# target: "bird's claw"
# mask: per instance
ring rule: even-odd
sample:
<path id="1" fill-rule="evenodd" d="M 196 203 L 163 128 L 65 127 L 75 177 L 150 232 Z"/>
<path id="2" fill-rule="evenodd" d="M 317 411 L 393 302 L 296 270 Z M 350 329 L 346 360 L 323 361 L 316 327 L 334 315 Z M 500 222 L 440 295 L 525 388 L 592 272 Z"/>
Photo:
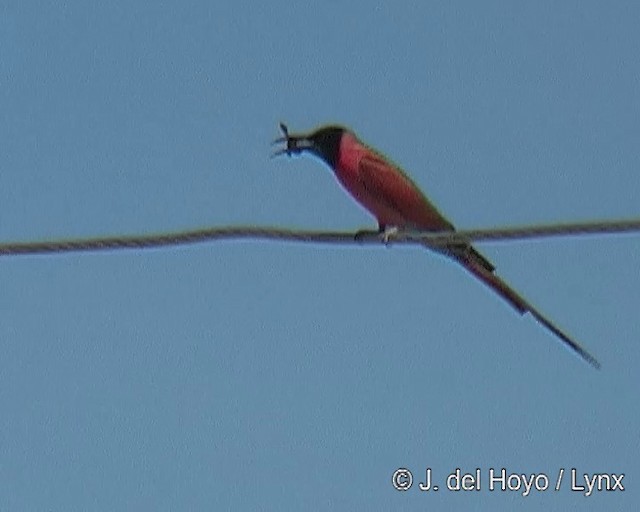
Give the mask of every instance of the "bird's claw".
<path id="1" fill-rule="evenodd" d="M 393 238 L 399 233 L 398 227 L 393 226 L 391 227 L 385 227 L 379 234 L 381 240 L 387 247 L 390 246 L 391 240 Z"/>
<path id="2" fill-rule="evenodd" d="M 376 237 L 383 243 L 387 246 L 390 246 L 392 239 L 399 233 L 399 229 L 395 226 L 389 227 L 386 226 L 384 227 L 381 226 L 378 230 L 368 230 L 366 229 L 357 231 L 354 236 L 354 241 L 360 242 Z"/>

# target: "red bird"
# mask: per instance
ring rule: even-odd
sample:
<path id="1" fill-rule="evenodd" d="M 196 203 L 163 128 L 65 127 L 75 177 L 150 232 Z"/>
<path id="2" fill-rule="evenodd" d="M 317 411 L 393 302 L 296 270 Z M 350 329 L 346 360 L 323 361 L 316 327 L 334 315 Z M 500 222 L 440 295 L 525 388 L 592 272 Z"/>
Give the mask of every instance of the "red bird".
<path id="1" fill-rule="evenodd" d="M 454 232 L 455 228 L 426 197 L 415 183 L 397 166 L 380 154 L 360 141 L 353 132 L 341 126 L 331 125 L 321 127 L 308 134 L 289 135 L 286 125 L 280 124 L 284 137 L 277 139 L 274 143 L 286 143 L 286 148 L 276 151 L 275 155 L 284 154 L 290 155 L 308 152 L 320 158 L 332 168 L 339 182 L 357 201 L 376 217 L 380 233 L 387 239 L 391 232 L 396 229 L 441 232 Z M 529 313 L 595 368 L 599 368 L 600 364 L 594 357 L 555 325 L 494 273 L 495 267 L 471 245 L 457 242 L 438 250 L 459 263 L 472 274 L 492 289 L 520 314 Z"/>

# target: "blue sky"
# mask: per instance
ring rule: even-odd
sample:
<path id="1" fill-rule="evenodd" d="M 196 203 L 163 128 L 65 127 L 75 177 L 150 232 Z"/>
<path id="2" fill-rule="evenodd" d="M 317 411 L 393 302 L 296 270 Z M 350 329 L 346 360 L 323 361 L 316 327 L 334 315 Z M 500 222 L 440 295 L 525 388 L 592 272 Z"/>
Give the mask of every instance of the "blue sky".
<path id="1" fill-rule="evenodd" d="M 639 497 L 640 413 L 637 404 L 640 320 L 640 237 L 622 236 L 480 245 L 505 279 L 585 345 L 603 364 L 595 372 L 528 317 L 521 318 L 454 264 L 415 247 L 335 247 L 264 242 L 230 242 L 171 249 L 1 258 L 0 510 L 514 510 L 636 510 Z M 342 122 L 400 164 L 459 228 L 639 217 L 640 5 L 636 2 L 363 2 L 299 5 L 289 2 L 119 1 L 0 2 L 0 239 L 4 242 L 136 233 L 239 224 L 356 230 L 376 223 L 339 188 L 330 171 L 313 159 L 269 159 L 280 120 L 301 131 L 326 122 Z M 588 498 L 567 488 L 532 493 L 488 491 L 488 471 L 504 467 L 511 473 L 547 474 L 553 487 L 560 468 L 586 473 L 625 473 L 625 492 L 596 493 Z M 417 483 L 428 466 L 443 489 L 430 493 L 394 491 L 390 476 L 400 466 L 413 470 Z M 444 491 L 445 476 L 458 468 L 483 474 L 480 492 Z"/>

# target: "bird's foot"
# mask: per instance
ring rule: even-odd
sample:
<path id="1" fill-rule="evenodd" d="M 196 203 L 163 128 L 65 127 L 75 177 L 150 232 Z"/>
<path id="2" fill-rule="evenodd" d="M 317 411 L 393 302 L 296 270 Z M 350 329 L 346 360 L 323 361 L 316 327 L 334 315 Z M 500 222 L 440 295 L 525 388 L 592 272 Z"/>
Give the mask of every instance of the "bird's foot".
<path id="1" fill-rule="evenodd" d="M 399 229 L 394 226 L 379 226 L 379 230 L 360 230 L 355 233 L 354 238 L 355 241 L 362 241 L 376 237 L 380 240 L 386 245 L 389 246 L 393 238 L 399 233 Z"/>
<path id="2" fill-rule="evenodd" d="M 391 240 L 393 238 L 399 233 L 398 227 L 394 226 L 386 226 L 379 234 L 381 240 L 387 247 L 390 246 Z"/>

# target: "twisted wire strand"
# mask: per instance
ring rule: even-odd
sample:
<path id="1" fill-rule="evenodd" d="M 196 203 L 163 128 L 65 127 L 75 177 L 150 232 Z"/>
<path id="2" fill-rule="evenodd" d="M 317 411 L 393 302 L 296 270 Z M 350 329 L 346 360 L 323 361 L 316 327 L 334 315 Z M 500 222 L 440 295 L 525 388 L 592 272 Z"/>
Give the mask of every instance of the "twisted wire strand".
<path id="1" fill-rule="evenodd" d="M 143 249 L 185 245 L 224 240 L 269 240 L 311 243 L 353 245 L 383 243 L 382 238 L 374 233 L 367 234 L 339 231 L 302 230 L 272 227 L 238 226 L 230 226 L 151 234 L 113 236 L 28 242 L 0 243 L 0 256 L 9 256 L 132 249 Z M 567 236 L 590 235 L 603 235 L 640 232 L 640 219 L 538 225 L 466 230 L 444 233 L 422 232 L 399 232 L 390 236 L 389 241 L 395 244 L 425 244 L 433 247 L 475 241 L 490 242 L 508 241 Z"/>

